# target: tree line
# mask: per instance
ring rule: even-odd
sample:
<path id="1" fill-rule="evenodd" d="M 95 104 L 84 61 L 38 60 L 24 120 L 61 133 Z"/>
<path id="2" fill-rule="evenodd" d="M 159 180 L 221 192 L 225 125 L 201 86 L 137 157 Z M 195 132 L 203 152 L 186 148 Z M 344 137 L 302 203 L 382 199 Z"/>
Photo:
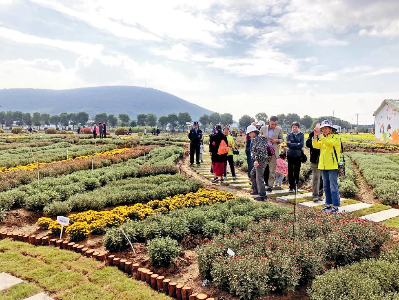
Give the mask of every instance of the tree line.
<path id="1" fill-rule="evenodd" d="M 317 118 L 313 118 L 307 115 L 301 117 L 295 113 L 289 113 L 287 114 L 278 114 L 279 124 L 283 129 L 288 130 L 290 129 L 291 125 L 294 121 L 298 121 L 303 129 L 309 129 L 314 128 L 316 124 L 326 119 L 331 120 L 334 124 L 342 127 L 347 129 L 351 128 L 351 124 L 348 122 L 335 117 L 327 116 L 322 116 Z M 220 114 L 216 112 L 209 115 L 205 114 L 200 117 L 199 121 L 203 127 L 212 126 L 217 124 L 228 125 L 233 123 L 233 116 L 228 113 Z M 248 126 L 253 122 L 262 120 L 267 124 L 269 117 L 265 112 L 259 112 L 253 117 L 248 115 L 244 115 L 240 118 L 238 122 L 239 128 L 245 129 Z"/>
<path id="2" fill-rule="evenodd" d="M 15 124 L 18 126 L 34 126 L 40 129 L 43 126 L 48 126 L 53 125 L 57 127 L 60 126 L 65 128 L 79 126 L 90 126 L 94 123 L 106 123 L 111 127 L 121 126 L 126 127 L 147 126 L 154 127 L 158 125 L 164 129 L 165 129 L 168 123 L 173 130 L 178 126 L 184 127 L 187 122 L 191 122 L 192 118 L 190 114 L 186 112 L 182 112 L 178 114 L 173 113 L 165 116 L 162 116 L 158 119 L 156 115 L 151 113 L 147 114 L 138 114 L 136 119 L 132 119 L 129 115 L 122 113 L 117 116 L 113 114 L 100 113 L 95 115 L 93 120 L 90 120 L 89 114 L 85 112 L 71 113 L 64 112 L 58 115 L 52 115 L 45 113 L 34 112 L 33 114 L 29 113 L 25 113 L 18 111 L 0 111 L 0 123 L 2 127 L 11 127 Z"/>
<path id="3" fill-rule="evenodd" d="M 47 113 L 34 112 L 33 114 L 16 111 L 0 111 L 0 123 L 2 127 L 10 127 L 14 124 L 21 126 L 34 126 L 40 129 L 41 126 L 46 126 L 55 125 L 56 127 L 60 126 L 64 128 L 79 126 L 90 126 L 94 123 L 107 123 L 109 127 L 121 126 L 126 127 L 147 126 L 152 127 L 159 126 L 164 131 L 169 124 L 171 131 L 177 128 L 184 129 L 187 122 L 192 122 L 192 116 L 187 112 L 174 113 L 162 116 L 158 118 L 155 114 L 138 114 L 136 119 L 132 119 L 129 115 L 122 113 L 117 116 L 113 114 L 100 113 L 95 115 L 91 121 L 87 112 L 69 113 L 65 112 L 58 115 L 51 115 Z M 301 117 L 295 113 L 288 114 L 278 114 L 279 124 L 284 129 L 289 130 L 292 122 L 298 121 L 303 129 L 307 129 L 314 128 L 315 124 L 325 119 L 332 120 L 334 124 L 347 129 L 352 128 L 349 122 L 329 116 L 322 116 L 318 118 L 313 118 L 307 115 Z M 221 113 L 214 112 L 209 115 L 205 114 L 200 117 L 198 121 L 204 128 L 218 124 L 229 125 L 234 123 L 233 115 L 229 113 Z M 269 117 L 265 112 L 259 112 L 254 117 L 247 115 L 243 115 L 238 122 L 239 127 L 244 129 L 253 122 L 262 120 L 267 122 Z"/>

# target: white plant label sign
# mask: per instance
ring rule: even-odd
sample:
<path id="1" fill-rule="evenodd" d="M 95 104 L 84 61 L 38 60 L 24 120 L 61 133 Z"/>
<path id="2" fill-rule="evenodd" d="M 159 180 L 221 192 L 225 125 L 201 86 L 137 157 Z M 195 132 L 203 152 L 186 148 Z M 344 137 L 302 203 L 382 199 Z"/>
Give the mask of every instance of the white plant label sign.
<path id="1" fill-rule="evenodd" d="M 68 225 L 70 220 L 69 218 L 62 216 L 57 216 L 57 222 L 62 225 Z"/>
<path id="2" fill-rule="evenodd" d="M 57 216 L 57 221 L 60 225 L 61 223 L 61 227 L 60 240 L 62 237 L 63 229 L 64 225 L 68 225 L 70 220 L 69 218 L 62 216 Z"/>
<path id="3" fill-rule="evenodd" d="M 229 255 L 234 257 L 235 256 L 235 252 L 229 248 L 228 247 L 227 254 L 229 254 Z"/>

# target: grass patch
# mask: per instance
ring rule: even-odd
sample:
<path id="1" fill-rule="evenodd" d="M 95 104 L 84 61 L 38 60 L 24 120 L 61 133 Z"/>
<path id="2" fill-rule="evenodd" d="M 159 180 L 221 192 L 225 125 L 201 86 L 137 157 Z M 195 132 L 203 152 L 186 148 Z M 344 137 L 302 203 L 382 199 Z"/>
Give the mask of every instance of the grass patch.
<path id="1" fill-rule="evenodd" d="M 344 199 L 342 200 L 341 201 L 341 207 L 344 206 L 350 205 L 353 204 L 359 203 L 361 202 L 353 199 Z M 317 206 L 313 207 L 316 209 L 321 209 L 325 207 L 325 204 Z"/>
<path id="2" fill-rule="evenodd" d="M 20 284 L 14 285 L 14 286 L 8 289 L 4 290 L 0 292 L 0 299 L 5 300 L 21 300 L 29 297 L 39 293 L 42 291 L 39 287 L 33 284 L 29 283 L 22 283 Z"/>
<path id="3" fill-rule="evenodd" d="M 382 222 L 380 223 L 388 227 L 399 228 L 399 217 L 396 217 L 389 219 Z"/>
<path id="4" fill-rule="evenodd" d="M 385 210 L 390 209 L 391 207 L 387 205 L 379 204 L 375 204 L 368 208 L 361 209 L 352 213 L 353 216 L 358 217 L 359 217 L 382 211 Z"/>
<path id="5" fill-rule="evenodd" d="M 158 293 L 150 288 L 128 277 L 124 273 L 113 267 L 105 267 L 104 264 L 93 259 L 86 258 L 74 252 L 55 248 L 41 246 L 37 247 L 29 244 L 8 240 L 10 239 L 0 240 L 0 270 L 30 282 L 29 284 L 24 284 L 0 293 L 0 299 L 8 299 L 12 300 L 23 299 L 31 295 L 41 291 L 50 292 L 53 297 L 61 300 L 114 299 L 122 300 L 135 299 L 170 299 L 169 297 Z"/>

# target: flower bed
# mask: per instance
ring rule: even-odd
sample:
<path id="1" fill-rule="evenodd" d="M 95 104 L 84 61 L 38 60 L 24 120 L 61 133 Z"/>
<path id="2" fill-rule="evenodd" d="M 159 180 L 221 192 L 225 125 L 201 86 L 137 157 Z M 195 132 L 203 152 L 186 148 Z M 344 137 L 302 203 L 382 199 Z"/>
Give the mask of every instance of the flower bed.
<path id="1" fill-rule="evenodd" d="M 324 268 L 329 264 L 338 265 L 345 265 L 364 258 L 372 257 L 389 238 L 389 232 L 384 228 L 371 222 L 336 214 L 327 214 L 309 209 L 303 210 L 298 214 L 294 239 L 292 231 L 292 216 L 282 215 L 282 218 L 275 220 L 264 220 L 257 224 L 253 224 L 246 231 L 217 237 L 210 243 L 201 247 L 197 252 L 201 275 L 212 279 L 216 286 L 244 299 L 254 299 L 268 294 L 275 291 L 284 292 L 291 290 L 306 283 L 317 275 L 322 273 Z M 226 252 L 229 247 L 235 252 L 235 256 L 229 256 Z"/>
<path id="2" fill-rule="evenodd" d="M 170 197 L 167 197 L 162 200 L 153 200 L 143 204 L 141 203 L 130 206 L 120 206 L 111 210 L 103 211 L 96 211 L 90 210 L 85 212 L 70 214 L 71 226 L 76 230 L 81 227 L 81 233 L 86 233 L 99 234 L 104 233 L 106 228 L 118 226 L 129 220 L 142 220 L 150 215 L 161 212 L 166 212 L 170 210 L 187 207 L 191 207 L 203 205 L 211 205 L 215 203 L 226 201 L 236 197 L 231 193 L 214 190 L 201 189 L 196 192 L 192 192 L 187 194 L 181 194 Z M 59 227 L 58 223 L 50 218 L 44 217 L 38 220 L 37 224 L 43 229 L 49 229 L 50 226 Z M 68 229 L 67 233 L 70 233 L 72 229 Z"/>
<path id="3" fill-rule="evenodd" d="M 188 235 L 193 234 L 200 234 L 204 237 L 209 238 L 219 234 L 227 234 L 239 230 L 245 230 L 253 222 L 257 222 L 264 218 L 274 219 L 289 212 L 289 209 L 280 207 L 269 203 L 258 203 L 246 198 L 240 198 L 236 199 L 232 194 L 214 191 L 205 192 L 205 195 L 209 195 L 216 198 L 214 199 L 203 196 L 204 192 L 200 191 L 200 198 L 193 194 L 187 196 L 194 199 L 194 205 L 199 205 L 199 207 L 192 207 L 181 209 L 173 210 L 168 214 L 157 214 L 153 215 L 141 222 L 132 221 L 120 226 L 124 231 L 132 242 L 140 242 L 149 241 L 155 238 L 170 238 L 180 241 Z M 108 230 L 104 240 L 104 244 L 109 251 L 118 251 L 126 249 L 129 244 L 119 228 Z M 184 196 L 174 204 L 170 205 L 168 209 L 183 207 L 185 203 L 191 203 Z M 160 211 L 163 207 L 156 206 Z"/>
<path id="4" fill-rule="evenodd" d="M 48 163 L 39 163 L 39 174 L 40 178 L 47 177 L 55 177 L 61 175 L 69 174 L 77 171 L 90 169 L 92 167 L 96 169 L 102 167 L 129 160 L 130 159 L 135 158 L 151 151 L 156 146 L 138 146 L 140 147 L 121 149 L 116 149 L 92 155 L 78 157 L 78 158 Z M 0 173 L 0 191 L 5 191 L 23 184 L 27 184 L 37 179 L 37 172 L 31 172 L 37 170 L 37 165 L 32 163 L 31 167 L 12 171 L 5 173 Z"/>
<path id="5" fill-rule="evenodd" d="M 88 145 L 72 145 L 66 142 L 61 142 L 48 146 L 32 148 L 33 147 L 23 147 L 0 152 L 0 165 L 2 166 L 1 171 L 5 172 L 8 168 L 35 163 L 38 161 L 48 163 L 53 161 L 57 161 L 69 158 L 73 158 L 86 155 L 91 155 L 97 152 L 105 152 L 116 148 L 116 146 L 111 144 L 107 145 L 99 145 L 95 147 Z"/>
<path id="6" fill-rule="evenodd" d="M 145 176 L 163 173 L 175 173 L 176 169 L 173 165 L 175 160 L 183 155 L 184 151 L 181 147 L 171 146 L 173 147 L 158 148 L 153 150 L 145 157 L 141 157 L 116 164 L 112 166 L 100 168 L 88 171 L 80 171 L 67 175 L 61 176 L 57 178 L 46 178 L 9 191 L 0 193 L 0 209 L 8 210 L 16 206 L 25 206 L 31 210 L 40 211 L 47 207 L 47 212 L 56 215 L 60 212 L 70 212 L 67 206 L 59 203 L 68 199 L 73 195 L 90 191 L 105 185 L 111 182 L 130 177 Z M 58 201 L 57 207 L 48 207 L 54 201 Z M 144 165 L 152 165 L 152 168 L 145 168 Z M 85 209 L 90 209 L 95 207 L 89 207 Z"/>

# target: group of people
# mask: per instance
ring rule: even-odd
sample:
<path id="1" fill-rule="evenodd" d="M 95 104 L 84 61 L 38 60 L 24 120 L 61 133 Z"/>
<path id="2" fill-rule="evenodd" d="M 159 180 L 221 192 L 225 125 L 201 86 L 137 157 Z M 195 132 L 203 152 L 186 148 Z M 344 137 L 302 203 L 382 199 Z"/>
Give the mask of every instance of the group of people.
<path id="1" fill-rule="evenodd" d="M 212 182 L 215 183 L 219 181 L 223 182 L 227 175 L 227 163 L 229 164 L 232 177 L 236 179 L 233 156 L 235 148 L 235 141 L 230 132 L 230 128 L 227 126 L 223 128 L 219 123 L 218 125 L 214 126 L 212 133 L 209 137 L 209 151 L 212 163 L 211 171 L 214 175 Z M 196 158 L 196 164 L 199 165 L 202 161 L 202 152 L 204 151 L 203 140 L 203 134 L 199 126 L 198 122 L 194 122 L 193 127 L 188 134 L 188 138 L 190 139 L 190 165 L 194 165 L 194 154 Z"/>
<path id="2" fill-rule="evenodd" d="M 278 117 L 272 116 L 267 126 L 262 120 L 247 127 L 247 145 L 246 149 L 248 166 L 248 175 L 252 183 L 252 195 L 256 195 L 256 200 L 266 201 L 266 191 L 272 192 L 273 187 L 281 187 L 284 176 L 288 176 L 289 192 L 296 193 L 299 182 L 301 164 L 307 160 L 303 150 L 305 143 L 304 135 L 300 130 L 300 124 L 296 122 L 291 123 L 291 132 L 287 134 L 286 141 L 287 151 L 280 152 L 280 146 L 283 142 L 283 133 L 281 127 L 277 126 L 278 122 Z M 323 191 L 325 195 L 325 207 L 321 210 L 332 212 L 330 213 L 338 212 L 340 204 L 340 200 L 338 182 L 338 171 L 340 160 L 341 148 L 341 141 L 332 123 L 325 119 L 321 124 L 317 124 L 313 132 L 310 133 L 305 145 L 310 149 L 310 161 L 313 175 L 312 189 L 313 201 L 323 201 Z"/>
<path id="3" fill-rule="evenodd" d="M 284 178 L 288 177 L 289 193 L 296 193 L 299 182 L 301 165 L 308 160 L 302 148 L 306 145 L 310 150 L 310 160 L 313 176 L 312 188 L 313 202 L 322 201 L 325 193 L 325 207 L 322 211 L 338 212 L 340 204 L 338 181 L 338 171 L 341 153 L 341 141 L 332 123 L 326 120 L 316 126 L 309 136 L 305 144 L 305 136 L 300 130 L 300 122 L 292 122 L 291 127 L 291 132 L 286 135 L 286 148 L 280 149 L 284 141 L 282 128 L 278 124 L 277 116 L 272 116 L 267 124 L 263 121 L 254 122 L 246 128 L 246 151 L 248 167 L 248 173 L 252 186 L 252 195 L 256 196 L 254 200 L 267 201 L 266 192 L 272 192 L 274 188 L 281 188 Z M 230 128 L 216 125 L 209 139 L 209 152 L 211 156 L 212 164 L 211 173 L 215 174 L 212 182 L 223 182 L 226 177 L 227 163 L 229 164 L 233 178 L 236 178 L 233 157 L 233 152 L 235 148 L 235 140 L 230 134 Z M 196 154 L 196 164 L 200 166 L 201 156 L 201 149 L 203 149 L 203 134 L 197 121 L 193 126 L 188 135 L 190 142 L 190 164 L 194 165 L 194 154 Z"/>
<path id="4" fill-rule="evenodd" d="M 106 132 L 107 128 L 105 121 L 104 123 L 99 123 L 98 127 L 96 123 L 94 123 L 92 128 L 93 138 L 96 139 L 99 134 L 100 139 L 106 138 L 107 130 Z"/>

